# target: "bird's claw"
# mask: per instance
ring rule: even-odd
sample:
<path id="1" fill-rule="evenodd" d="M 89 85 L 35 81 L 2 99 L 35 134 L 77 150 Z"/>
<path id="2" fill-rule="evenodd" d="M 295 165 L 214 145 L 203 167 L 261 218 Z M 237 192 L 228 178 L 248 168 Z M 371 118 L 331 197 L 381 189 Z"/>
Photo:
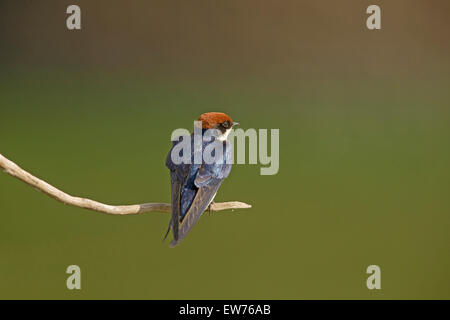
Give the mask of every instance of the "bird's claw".
<path id="1" fill-rule="evenodd" d="M 213 202 L 212 200 L 208 207 L 208 214 L 211 215 L 212 209 L 212 205 L 214 204 L 214 200 Z"/>

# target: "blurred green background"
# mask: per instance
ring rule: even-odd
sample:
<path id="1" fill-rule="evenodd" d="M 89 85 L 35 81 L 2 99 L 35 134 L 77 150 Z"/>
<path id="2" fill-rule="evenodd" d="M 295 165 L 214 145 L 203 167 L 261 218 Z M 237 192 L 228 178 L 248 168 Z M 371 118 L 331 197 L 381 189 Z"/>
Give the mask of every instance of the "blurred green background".
<path id="1" fill-rule="evenodd" d="M 169 222 L 169 214 L 153 213 L 131 216 L 111 216 L 63 205 L 7 175 L 0 173 L 0 298 L 124 299 L 286 299 L 341 298 L 375 299 L 450 298 L 450 41 L 449 1 L 370 1 L 353 0 L 331 1 L 142 1 L 123 2 L 77 0 L 82 12 L 82 31 L 68 31 L 65 25 L 66 9 L 73 1 L 44 1 L 0 0 L 0 153 L 29 171 L 69 193 L 113 204 L 171 201 L 169 176 L 164 164 L 173 128 L 192 128 L 192 121 L 206 111 L 224 111 L 245 128 L 280 128 L 280 172 L 274 176 L 259 176 L 259 165 L 236 165 L 222 186 L 215 201 L 241 200 L 253 204 L 253 209 L 204 215 L 181 245 L 171 250 L 161 239 Z M 382 30 L 370 31 L 365 27 L 366 7 L 375 3 L 382 7 Z M 82 267 L 82 291 L 67 290 L 65 269 L 73 263 Z M 381 290 L 367 290 L 365 269 L 373 263 L 381 267 Z"/>

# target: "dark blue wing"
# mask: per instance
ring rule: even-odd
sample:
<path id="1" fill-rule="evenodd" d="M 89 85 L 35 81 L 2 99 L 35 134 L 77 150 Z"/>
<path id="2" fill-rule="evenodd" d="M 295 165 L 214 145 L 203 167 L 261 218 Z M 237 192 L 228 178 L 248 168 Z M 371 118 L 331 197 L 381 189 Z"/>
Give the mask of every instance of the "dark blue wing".
<path id="1" fill-rule="evenodd" d="M 182 240 L 183 240 L 195 224 L 214 198 L 223 180 L 219 179 L 212 179 L 210 183 L 206 185 L 199 188 L 196 193 L 191 205 L 186 213 L 179 226 L 178 235 L 177 239 L 174 238 L 171 243 L 171 247 L 175 246 Z"/>
<path id="2" fill-rule="evenodd" d="M 200 187 L 206 185 L 213 179 L 225 179 L 229 174 L 231 170 L 232 164 L 231 166 L 232 151 L 230 147 L 228 142 L 213 141 L 209 143 L 219 144 L 223 149 L 223 156 L 221 162 L 219 163 L 208 164 L 204 163 L 202 165 L 199 169 L 195 181 L 195 186 Z"/>
<path id="3" fill-rule="evenodd" d="M 171 220 L 169 225 L 169 229 L 172 228 L 173 234 L 174 239 L 178 239 L 178 231 L 179 223 L 181 215 L 181 192 L 186 180 L 190 170 L 190 166 L 186 164 L 174 164 L 172 160 L 171 154 L 174 147 L 181 141 L 181 136 L 179 141 L 173 141 L 173 145 L 167 156 L 166 161 L 166 167 L 170 169 L 171 185 L 171 201 L 172 215 Z M 166 238 L 168 233 L 166 233 Z"/>
<path id="4" fill-rule="evenodd" d="M 230 156 L 230 150 L 225 143 L 224 157 L 222 163 L 208 164 L 193 164 L 189 165 L 185 164 L 174 164 L 171 159 L 172 148 L 166 160 L 166 166 L 171 170 L 172 198 L 172 215 L 171 224 L 174 236 L 171 246 L 173 246 L 180 242 L 190 231 L 206 208 L 209 206 L 222 182 L 229 174 L 231 169 L 231 164 L 225 163 L 225 159 Z M 194 156 L 192 153 L 191 162 L 193 163 Z M 175 141 L 173 147 L 179 142 Z M 192 151 L 194 149 L 192 144 Z"/>

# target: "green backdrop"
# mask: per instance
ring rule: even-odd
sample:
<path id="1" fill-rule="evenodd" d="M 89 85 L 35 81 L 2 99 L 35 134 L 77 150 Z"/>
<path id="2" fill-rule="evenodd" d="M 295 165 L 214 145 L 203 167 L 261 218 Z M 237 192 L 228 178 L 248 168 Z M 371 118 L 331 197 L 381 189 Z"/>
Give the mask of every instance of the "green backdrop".
<path id="1" fill-rule="evenodd" d="M 169 222 L 169 214 L 153 213 L 130 216 L 112 216 L 63 205 L 5 174 L 0 173 L 0 298 L 111 299 L 252 299 L 375 299 L 450 298 L 450 125 L 450 57 L 448 1 L 376 1 L 382 9 L 382 30 L 370 31 L 365 27 L 366 9 L 373 1 L 155 1 L 112 2 L 80 0 L 83 30 L 68 31 L 65 24 L 67 1 L 8 1 L 0 1 L 0 153 L 66 192 L 112 204 L 170 201 L 169 174 L 163 163 L 170 146 L 170 134 L 174 128 L 192 128 L 192 121 L 206 111 L 225 111 L 244 128 L 280 128 L 280 170 L 276 176 L 260 176 L 260 165 L 236 165 L 216 196 L 217 201 L 239 200 L 252 204 L 252 209 L 219 212 L 203 216 L 186 239 L 174 250 L 161 240 Z M 66 267 L 73 264 L 81 266 L 82 290 L 66 289 Z M 366 267 L 373 264 L 381 267 L 381 290 L 366 289 Z"/>

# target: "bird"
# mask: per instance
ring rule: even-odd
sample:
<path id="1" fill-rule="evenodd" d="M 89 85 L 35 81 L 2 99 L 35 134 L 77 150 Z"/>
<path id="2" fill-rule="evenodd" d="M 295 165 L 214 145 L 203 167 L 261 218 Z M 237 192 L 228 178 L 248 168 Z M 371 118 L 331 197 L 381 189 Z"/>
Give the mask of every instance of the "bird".
<path id="1" fill-rule="evenodd" d="M 191 154 L 187 157 L 189 163 L 174 163 L 172 153 L 177 145 L 182 141 L 182 136 L 175 140 L 166 158 L 166 167 L 170 170 L 171 190 L 171 206 L 172 216 L 164 240 L 172 229 L 173 237 L 169 247 L 173 247 L 179 244 L 191 230 L 202 214 L 212 203 L 217 192 L 224 179 L 228 177 L 232 166 L 231 161 L 226 161 L 232 156 L 232 149 L 227 142 L 227 138 L 233 127 L 237 125 L 227 114 L 220 112 L 208 112 L 200 115 L 197 124 L 201 124 L 201 148 L 199 148 L 199 143 L 194 141 L 194 136 L 195 130 L 189 137 L 185 136 L 188 140 L 191 146 L 190 150 Z M 211 160 L 206 162 L 202 153 L 201 161 L 194 161 L 194 158 L 208 146 L 213 147 L 218 145 L 223 148 L 222 154 L 218 154 L 218 159 L 211 164 Z M 206 138 L 206 132 L 212 132 L 209 138 Z M 215 148 L 211 155 L 215 155 Z"/>

